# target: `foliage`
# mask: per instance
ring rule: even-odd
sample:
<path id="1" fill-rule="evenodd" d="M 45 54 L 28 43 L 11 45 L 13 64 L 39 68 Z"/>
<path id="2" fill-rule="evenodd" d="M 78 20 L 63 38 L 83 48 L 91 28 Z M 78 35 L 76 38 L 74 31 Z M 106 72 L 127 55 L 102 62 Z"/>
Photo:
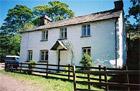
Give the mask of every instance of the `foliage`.
<path id="1" fill-rule="evenodd" d="M 125 20 L 126 25 L 126 29 L 127 33 L 128 36 L 126 36 L 130 39 L 132 39 L 135 38 L 133 39 L 140 38 L 140 34 L 139 30 L 140 32 L 139 26 L 140 28 L 140 8 L 139 10 L 140 4 L 139 5 L 140 1 L 138 0 L 130 0 L 131 4 L 132 2 L 132 6 L 130 6 L 128 13 L 129 14 L 125 16 L 126 22 Z M 134 23 L 130 22 L 130 20 L 128 19 L 132 18 L 133 16 L 133 21 L 136 21 Z"/>
<path id="2" fill-rule="evenodd" d="M 68 5 L 59 1 L 51 1 L 53 2 L 49 2 L 48 5 L 46 5 L 38 6 L 34 7 L 33 12 L 35 16 L 40 16 L 45 15 L 45 14 L 49 17 L 54 21 L 56 21 L 66 19 L 74 16 L 74 14 L 72 10 L 70 10 Z"/>
<path id="3" fill-rule="evenodd" d="M 65 81 L 58 79 L 57 78 L 65 78 L 65 76 L 55 75 L 49 74 L 50 77 L 51 75 L 50 79 L 49 77 L 45 78 L 40 76 L 26 75 L 28 74 L 24 75 L 26 74 L 19 74 L 15 72 L 5 72 L 5 71 L 0 69 L 0 75 L 2 74 L 8 76 L 6 75 L 13 77 L 14 79 L 18 79 L 19 81 L 21 80 L 25 82 L 27 81 L 29 83 L 33 86 L 36 85 L 34 86 L 39 86 L 41 90 L 42 91 L 73 91 L 74 87 L 73 89 L 73 82 Z M 97 91 L 105 91 L 102 89 L 100 89 L 94 86 L 91 86 L 91 89 L 93 89 Z M 87 86 L 85 85 L 80 84 L 76 84 L 77 87 L 80 88 L 87 88 Z M 85 80 L 87 79 L 77 78 L 78 81 Z M 76 74 L 79 76 L 83 76 L 83 77 L 87 75 L 81 74 Z M 96 76 L 91 75 L 94 76 L 91 78 L 99 78 Z M 54 77 L 53 80 L 51 77 Z M 65 75 L 68 73 L 64 73 Z M 55 78 L 56 77 L 56 80 Z"/>
<path id="4" fill-rule="evenodd" d="M 1 32 L 0 35 L 0 57 L 2 57 L 9 54 L 14 55 L 19 55 L 20 45 L 20 40 L 21 38 L 19 34 L 15 35 L 7 35 L 9 34 L 6 35 Z"/>
<path id="5" fill-rule="evenodd" d="M 21 30 L 22 31 L 26 31 L 34 28 L 35 27 L 34 23 L 30 22 L 27 23 L 26 22 Z"/>
<path id="6" fill-rule="evenodd" d="M 28 63 L 32 65 L 35 65 L 37 63 L 33 60 L 30 60 Z"/>
<path id="7" fill-rule="evenodd" d="M 23 5 L 16 5 L 14 8 L 10 9 L 9 9 L 6 19 L 3 21 L 5 21 L 1 27 L 1 30 L 5 31 L 7 33 L 13 34 L 14 32 L 14 34 L 18 32 L 18 30 L 19 32 L 21 28 L 22 29 L 25 23 L 29 22 L 31 20 L 32 16 L 33 15 L 32 10 L 27 7 Z"/>
<path id="8" fill-rule="evenodd" d="M 140 22 L 140 1 L 138 0 L 131 0 L 132 5 L 133 3 L 132 7 L 129 8 L 129 16 L 133 16 L 136 20 L 138 22 Z"/>
<path id="9" fill-rule="evenodd" d="M 53 2 L 49 2 L 48 5 L 43 5 L 37 6 L 33 8 L 33 11 L 29 8 L 23 5 L 16 5 L 14 8 L 10 9 L 9 10 L 7 15 L 1 27 L 0 25 L 0 57 L 4 56 L 8 54 L 12 54 L 15 55 L 19 54 L 20 42 L 21 38 L 18 32 L 21 31 L 29 30 L 35 27 L 36 24 L 37 26 L 40 21 L 39 17 L 45 14 L 46 14 L 55 21 L 58 20 L 66 19 L 72 17 L 74 15 L 72 11 L 73 10 L 70 10 L 68 5 L 64 3 L 57 1 L 51 1 Z"/>
<path id="10" fill-rule="evenodd" d="M 81 61 L 80 62 L 83 67 L 85 67 L 85 69 L 89 69 L 87 68 L 92 66 L 92 60 L 91 56 L 86 53 L 84 53 L 84 54 Z"/>

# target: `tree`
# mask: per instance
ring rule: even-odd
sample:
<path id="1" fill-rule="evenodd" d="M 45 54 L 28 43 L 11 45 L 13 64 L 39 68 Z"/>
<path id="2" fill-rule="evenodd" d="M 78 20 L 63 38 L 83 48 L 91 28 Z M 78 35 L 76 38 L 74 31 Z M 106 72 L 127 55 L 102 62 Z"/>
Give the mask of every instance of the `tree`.
<path id="1" fill-rule="evenodd" d="M 140 28 L 139 30 L 140 26 L 140 8 L 139 10 L 140 4 L 139 5 L 140 1 L 138 0 L 130 0 L 131 4 L 132 2 L 132 6 L 130 6 L 128 13 L 129 14 L 125 16 L 125 18 L 126 22 L 125 20 L 126 26 L 127 35 L 130 37 L 128 37 L 129 39 L 138 38 L 140 37 L 140 33 L 139 35 L 140 31 Z M 132 16 L 134 21 L 136 21 L 134 23 L 130 22 L 130 20 L 128 19 L 132 18 Z"/>
<path id="2" fill-rule="evenodd" d="M 6 19 L 3 21 L 6 21 L 2 24 L 1 29 L 2 30 L 6 32 L 7 33 L 12 33 L 10 34 L 16 33 L 23 28 L 24 24 L 28 22 L 32 19 L 32 14 L 33 16 L 32 10 L 25 6 L 21 5 L 16 5 L 14 8 L 10 9 L 9 9 Z"/>
<path id="3" fill-rule="evenodd" d="M 20 45 L 20 38 L 21 40 L 20 35 L 16 34 L 18 35 L 6 35 L 1 32 L 0 35 L 0 44 L 1 42 L 0 47 L 0 57 L 2 57 L 9 54 L 13 55 L 17 54 L 15 55 L 19 55 Z"/>
<path id="4" fill-rule="evenodd" d="M 131 0 L 130 2 L 132 3 L 132 7 L 129 8 L 129 16 L 133 16 L 135 18 L 137 23 L 139 23 L 140 21 L 140 1 L 138 0 Z"/>
<path id="5" fill-rule="evenodd" d="M 87 68 L 92 66 L 92 59 L 90 55 L 86 53 L 84 53 L 84 54 L 81 61 L 80 62 L 83 67 L 86 67 L 84 69 L 86 70 L 90 68 Z"/>
<path id="6" fill-rule="evenodd" d="M 29 8 L 23 5 L 16 5 L 14 8 L 10 9 L 9 10 L 7 16 L 4 21 L 4 22 L 0 28 L 0 56 L 3 56 L 9 54 L 19 54 L 20 43 L 21 37 L 20 39 L 20 34 L 18 32 L 22 30 L 23 31 L 31 29 L 35 27 L 36 24 L 37 26 L 40 21 L 39 17 L 45 14 L 46 14 L 54 21 L 65 19 L 72 17 L 75 14 L 71 11 L 73 10 L 70 10 L 68 5 L 64 3 L 57 1 L 52 1 L 54 2 L 49 2 L 48 5 L 43 5 L 34 7 L 33 11 Z"/>
<path id="7" fill-rule="evenodd" d="M 37 16 L 38 17 L 39 16 L 46 15 L 52 19 L 54 21 L 56 21 L 70 18 L 74 16 L 74 14 L 72 10 L 68 8 L 70 7 L 66 4 L 59 1 L 51 1 L 53 2 L 49 2 L 48 5 L 46 5 L 38 6 L 34 7 L 33 11 L 35 18 Z"/>

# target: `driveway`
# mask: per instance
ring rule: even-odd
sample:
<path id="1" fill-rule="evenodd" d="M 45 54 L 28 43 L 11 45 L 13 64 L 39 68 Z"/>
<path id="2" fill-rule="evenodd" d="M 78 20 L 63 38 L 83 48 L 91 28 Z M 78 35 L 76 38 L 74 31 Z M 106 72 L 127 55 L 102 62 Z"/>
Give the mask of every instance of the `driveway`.
<path id="1" fill-rule="evenodd" d="M 26 81 L 18 80 L 17 79 L 10 76 L 4 74 L 0 72 L 0 91 L 42 91 L 38 85 L 36 86 L 37 85 L 33 85 Z M 4 69 L 4 64 L 2 63 L 0 63 L 0 70 Z"/>

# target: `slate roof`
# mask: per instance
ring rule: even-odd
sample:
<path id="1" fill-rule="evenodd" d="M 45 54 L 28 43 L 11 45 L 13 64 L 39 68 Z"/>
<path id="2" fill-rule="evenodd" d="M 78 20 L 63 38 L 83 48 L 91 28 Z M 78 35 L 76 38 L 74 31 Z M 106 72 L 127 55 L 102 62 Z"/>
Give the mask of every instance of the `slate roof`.
<path id="1" fill-rule="evenodd" d="M 45 25 L 37 27 L 31 30 L 21 32 L 21 33 L 26 32 L 39 30 L 43 29 L 47 29 L 60 27 L 65 26 L 73 25 L 85 23 L 99 21 L 108 19 L 117 18 L 121 15 L 120 14 L 121 10 L 116 11 L 115 9 L 111 9 L 113 10 L 101 11 L 103 12 L 92 13 L 87 15 L 75 17 L 68 19 L 58 21 L 54 22 L 51 22 Z"/>

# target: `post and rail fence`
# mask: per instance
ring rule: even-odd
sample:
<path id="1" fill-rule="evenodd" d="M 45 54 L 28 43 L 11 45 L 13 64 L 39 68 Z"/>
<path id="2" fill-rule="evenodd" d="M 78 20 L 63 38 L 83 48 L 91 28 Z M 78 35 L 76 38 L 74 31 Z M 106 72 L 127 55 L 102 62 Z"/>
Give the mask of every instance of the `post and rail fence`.
<path id="1" fill-rule="evenodd" d="M 94 91 L 92 87 L 95 86 L 101 88 L 99 89 L 104 89 L 105 91 L 109 91 L 112 86 L 116 88 L 117 87 L 122 87 L 126 89 L 124 90 L 130 91 L 131 88 L 139 88 L 140 86 L 140 84 L 138 83 L 131 83 L 130 80 L 129 76 L 132 75 L 140 74 L 140 71 L 138 70 L 128 70 L 128 69 L 126 66 L 125 69 L 111 68 L 101 67 L 100 65 L 97 67 L 88 67 L 88 70 L 84 70 L 82 69 L 86 67 L 78 66 L 74 66 L 69 64 L 67 65 L 58 65 L 54 64 L 40 63 L 33 64 L 25 63 L 19 63 L 19 67 L 17 68 L 11 66 L 15 64 L 11 64 L 5 63 L 5 69 L 6 71 L 11 70 L 9 71 L 14 71 L 22 73 L 26 73 L 34 75 L 39 75 L 47 77 L 51 77 L 55 76 L 55 78 L 58 78 L 70 81 L 73 81 L 74 89 L 74 91 Z M 124 76 L 126 80 L 125 82 L 113 82 L 108 79 L 111 78 L 119 76 L 119 75 Z M 78 88 L 77 85 L 78 84 L 86 85 L 88 87 L 84 89 L 82 88 Z M 59 66 L 59 73 L 58 70 L 58 66 Z"/>

